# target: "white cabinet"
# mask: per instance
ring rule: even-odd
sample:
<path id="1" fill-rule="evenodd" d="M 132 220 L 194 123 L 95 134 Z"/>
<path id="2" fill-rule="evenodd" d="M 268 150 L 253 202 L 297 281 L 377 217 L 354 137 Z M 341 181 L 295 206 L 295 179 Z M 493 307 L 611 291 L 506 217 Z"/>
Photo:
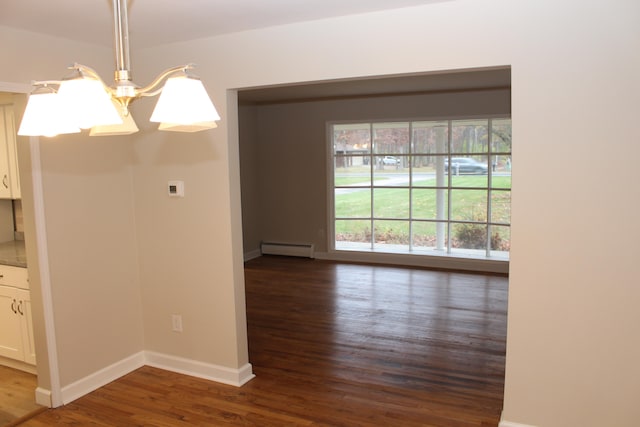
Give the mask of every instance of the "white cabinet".
<path id="1" fill-rule="evenodd" d="M 18 168 L 15 121 L 13 107 L 11 104 L 0 105 L 0 198 L 19 199 L 21 195 Z"/>
<path id="2" fill-rule="evenodd" d="M 36 363 L 30 295 L 27 278 L 26 268 L 7 266 L 1 265 L 0 270 L 0 356 L 22 361 L 34 365 Z"/>

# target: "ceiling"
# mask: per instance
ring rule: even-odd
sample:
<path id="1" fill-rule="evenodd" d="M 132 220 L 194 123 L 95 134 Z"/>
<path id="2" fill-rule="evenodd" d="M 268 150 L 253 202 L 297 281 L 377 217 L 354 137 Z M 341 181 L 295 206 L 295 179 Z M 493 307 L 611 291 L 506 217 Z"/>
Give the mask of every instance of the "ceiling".
<path id="1" fill-rule="evenodd" d="M 165 44 L 266 27 L 346 15 L 394 9 L 456 0 L 193 0 L 128 0 L 129 37 L 132 50 Z M 448 91 L 470 90 L 510 86 L 510 69 L 504 68 L 450 73 L 435 73 L 340 81 L 244 90 L 239 93 L 239 101 L 244 104 L 251 103 L 256 104 L 302 100 Z M 107 46 L 113 46 L 113 0 L 0 0 L 0 25 L 31 32 Z"/>
<path id="2" fill-rule="evenodd" d="M 400 8 L 453 0 L 232 0 L 128 0 L 128 12 L 130 43 L 132 49 L 142 48 L 259 28 L 346 15 Z M 113 45 L 113 0 L 0 0 L 0 25 L 75 40 L 108 46 Z"/>
<path id="3" fill-rule="evenodd" d="M 319 100 L 353 98 L 380 96 L 421 94 L 426 93 L 453 92 L 510 88 L 511 82 L 511 73 L 508 67 L 493 68 L 418 74 L 335 81 L 329 81 L 243 90 L 238 93 L 239 104 L 267 104 Z"/>

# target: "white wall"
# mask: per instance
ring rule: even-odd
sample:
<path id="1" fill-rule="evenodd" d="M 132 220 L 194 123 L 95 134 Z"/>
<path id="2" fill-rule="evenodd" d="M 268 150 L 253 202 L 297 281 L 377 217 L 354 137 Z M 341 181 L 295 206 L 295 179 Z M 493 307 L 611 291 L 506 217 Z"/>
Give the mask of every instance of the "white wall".
<path id="1" fill-rule="evenodd" d="M 539 426 L 568 426 L 635 425 L 640 413 L 634 401 L 640 386 L 638 367 L 640 344 L 634 339 L 640 314 L 633 306 L 639 300 L 637 246 L 640 236 L 636 213 L 640 207 L 633 176 L 639 149 L 634 122 L 638 116 L 639 28 L 640 5 L 633 1 L 538 1 L 460 0 L 407 9 L 320 21 L 229 35 L 145 51 L 145 63 L 152 64 L 155 57 L 192 58 L 218 104 L 225 106 L 226 89 L 329 79 L 506 65 L 512 66 L 512 114 L 514 130 L 513 223 L 506 382 L 504 420 Z M 227 136 L 224 128 L 216 137 L 216 144 L 227 144 L 230 152 L 239 151 L 237 138 Z M 238 165 L 232 160 L 228 165 L 232 180 L 238 177 Z M 239 226 L 233 230 L 233 239 L 240 238 Z M 222 110 L 224 121 L 234 112 Z M 382 54 L 393 55 L 393 60 L 381 60 Z"/>
<path id="2" fill-rule="evenodd" d="M 635 338 L 640 318 L 635 302 L 639 301 L 637 244 L 640 233 L 637 211 L 640 206 L 633 163 L 640 153 L 634 122 L 639 117 L 640 27 L 640 3 L 633 1 L 563 3 L 547 9 L 530 5 L 521 11 L 530 29 L 519 39 L 523 57 L 512 68 L 514 127 L 514 162 L 515 168 L 512 213 L 517 222 L 512 234 L 513 244 L 510 293 L 504 418 L 541 426 L 636 426 L 640 413 L 636 397 L 640 392 L 640 342 Z M 567 163 L 570 158 L 579 159 L 580 165 L 572 169 Z"/>
<path id="3" fill-rule="evenodd" d="M 262 238 L 261 228 L 262 208 L 260 193 L 261 189 L 260 181 L 261 177 L 260 168 L 262 163 L 256 144 L 259 140 L 258 120 L 258 107 L 243 106 L 239 108 L 239 141 L 246 141 L 240 143 L 239 148 L 241 183 L 242 220 L 243 238 L 243 253 L 250 257 L 254 254 L 260 254 L 259 249 Z"/>
<path id="4" fill-rule="evenodd" d="M 235 326 L 237 311 L 244 314 L 244 304 L 236 308 L 233 272 L 230 268 L 234 254 L 231 241 L 231 218 L 226 146 L 216 139 L 214 131 L 194 134 L 174 134 L 164 133 L 140 134 L 135 139 L 136 163 L 134 181 L 138 254 L 144 315 L 145 349 L 153 351 L 231 368 L 239 368 L 248 363 L 246 347 L 246 318 L 242 315 L 238 331 Z M 185 198 L 172 198 L 167 195 L 168 180 L 184 180 Z M 171 314 L 182 314 L 184 331 L 179 334 L 171 331 Z M 239 351 L 235 342 L 243 342 L 244 349 Z M 239 277 L 238 284 L 243 288 L 243 278 Z"/>
<path id="5" fill-rule="evenodd" d="M 110 138 L 89 141 L 86 135 L 43 141 L 40 148 L 44 194 L 49 260 L 53 298 L 60 377 L 62 386 L 70 384 L 143 349 L 140 294 L 136 253 L 133 203 L 130 142 L 122 139 Z"/>

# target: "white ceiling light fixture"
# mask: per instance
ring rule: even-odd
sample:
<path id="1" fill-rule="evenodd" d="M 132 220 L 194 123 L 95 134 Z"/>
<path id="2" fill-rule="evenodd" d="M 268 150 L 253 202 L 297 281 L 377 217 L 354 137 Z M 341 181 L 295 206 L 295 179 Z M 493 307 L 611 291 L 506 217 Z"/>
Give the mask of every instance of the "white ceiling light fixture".
<path id="1" fill-rule="evenodd" d="M 81 131 L 79 127 L 71 121 L 69 115 L 63 113 L 63 109 L 57 92 L 51 85 L 59 85 L 55 82 L 38 82 L 35 88 L 29 97 L 28 105 L 23 116 L 20 128 L 18 132 L 19 135 L 35 135 L 51 137 L 61 134 L 74 133 L 78 133 Z"/>
<path id="2" fill-rule="evenodd" d="M 215 128 L 220 117 L 199 78 L 191 74 L 194 64 L 189 64 L 164 70 L 151 84 L 142 88 L 133 83 L 130 68 L 127 9 L 127 0 L 113 0 L 115 32 L 114 37 L 116 64 L 114 87 L 106 85 L 97 73 L 89 67 L 79 64 L 71 65 L 72 75 L 60 81 L 33 82 L 35 89 L 30 95 L 18 134 L 28 136 L 54 136 L 59 134 L 76 133 L 83 129 L 91 129 L 90 136 L 130 134 L 139 131 L 129 111 L 129 104 L 139 98 L 161 95 L 149 121 L 159 123 L 158 130 L 193 132 Z"/>

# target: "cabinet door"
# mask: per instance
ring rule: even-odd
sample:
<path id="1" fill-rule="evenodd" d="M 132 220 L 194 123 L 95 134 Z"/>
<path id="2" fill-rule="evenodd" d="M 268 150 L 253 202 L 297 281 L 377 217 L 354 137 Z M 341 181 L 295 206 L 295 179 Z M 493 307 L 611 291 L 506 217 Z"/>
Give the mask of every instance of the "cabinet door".
<path id="1" fill-rule="evenodd" d="M 21 324 L 23 320 L 18 311 L 19 299 L 15 288 L 0 286 L 0 356 L 8 357 L 13 359 L 24 360 L 24 354 L 22 330 Z"/>
<path id="2" fill-rule="evenodd" d="M 19 289 L 15 291 L 18 298 L 18 313 L 21 319 L 22 342 L 24 353 L 24 362 L 35 365 L 36 364 L 35 347 L 35 343 L 33 330 L 32 311 L 30 296 L 30 291 Z"/>
<path id="3" fill-rule="evenodd" d="M 11 198 L 11 184 L 10 180 L 9 157 L 7 142 L 8 127 L 6 123 L 6 116 L 5 111 L 8 106 L 4 105 L 0 105 L 0 198 Z"/>

